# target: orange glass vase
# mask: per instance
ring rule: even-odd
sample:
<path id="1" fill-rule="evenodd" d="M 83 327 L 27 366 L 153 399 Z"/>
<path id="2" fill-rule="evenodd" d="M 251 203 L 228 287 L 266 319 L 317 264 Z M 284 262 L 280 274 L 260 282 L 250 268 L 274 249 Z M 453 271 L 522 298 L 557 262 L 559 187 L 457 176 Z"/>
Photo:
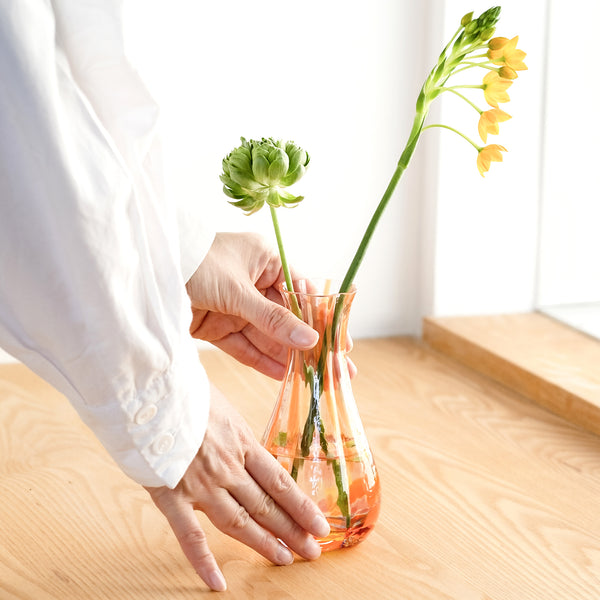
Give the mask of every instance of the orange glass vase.
<path id="1" fill-rule="evenodd" d="M 286 305 L 293 310 L 297 304 L 305 322 L 319 332 L 319 343 L 309 351 L 290 351 L 286 373 L 272 414 L 262 440 L 263 445 L 284 466 L 307 495 L 313 499 L 325 515 L 331 527 L 330 536 L 319 540 L 322 550 L 331 550 L 355 545 L 364 539 L 373 528 L 380 510 L 380 485 L 377 471 L 358 411 L 353 394 L 346 356 L 346 334 L 350 308 L 355 295 L 355 290 L 342 294 L 330 293 L 331 282 L 302 281 L 295 282 L 295 290 L 293 294 L 283 288 L 282 293 Z"/>

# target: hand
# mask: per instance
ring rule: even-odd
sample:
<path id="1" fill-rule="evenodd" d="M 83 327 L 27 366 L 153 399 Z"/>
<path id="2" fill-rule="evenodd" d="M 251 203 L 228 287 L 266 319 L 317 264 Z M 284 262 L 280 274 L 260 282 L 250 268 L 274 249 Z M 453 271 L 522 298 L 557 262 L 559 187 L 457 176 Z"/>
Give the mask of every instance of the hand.
<path id="1" fill-rule="evenodd" d="M 259 235 L 251 233 L 218 233 L 209 252 L 187 284 L 186 288 L 191 299 L 193 315 L 190 331 L 193 337 L 211 342 L 241 362 L 252 367 L 269 376 L 279 379 L 283 378 L 288 348 L 309 349 L 318 341 L 318 334 L 284 307 L 277 287 L 284 279 L 279 256 Z"/>
<path id="2" fill-rule="evenodd" d="M 288 349 L 293 348 L 305 350 L 315 346 L 319 335 L 284 306 L 278 287 L 284 280 L 280 258 L 276 251 L 266 243 L 262 237 L 253 233 L 218 233 L 207 255 L 186 285 L 191 302 L 193 315 L 190 330 L 192 336 L 212 343 L 238 360 L 275 379 L 282 379 L 285 373 Z M 347 356 L 350 375 L 354 376 L 357 369 Z M 347 339 L 347 351 L 351 350 L 351 339 Z"/>
<path id="3" fill-rule="evenodd" d="M 177 487 L 172 490 L 166 487 L 146 488 L 156 505 L 166 517 L 186 556 L 198 574 L 212 590 L 221 591 L 226 590 L 226 582 L 208 546 L 205 535 L 194 513 L 195 509 L 203 511 L 217 528 L 251 547 L 275 564 L 284 565 L 293 563 L 293 555 L 277 538 L 281 539 L 290 549 L 306 559 L 316 559 L 320 554 L 320 547 L 312 536 L 325 537 L 329 532 L 327 521 L 310 499 L 301 492 L 289 474 L 256 440 L 246 423 L 218 391 L 213 388 L 208 426 L 202 446 Z"/>

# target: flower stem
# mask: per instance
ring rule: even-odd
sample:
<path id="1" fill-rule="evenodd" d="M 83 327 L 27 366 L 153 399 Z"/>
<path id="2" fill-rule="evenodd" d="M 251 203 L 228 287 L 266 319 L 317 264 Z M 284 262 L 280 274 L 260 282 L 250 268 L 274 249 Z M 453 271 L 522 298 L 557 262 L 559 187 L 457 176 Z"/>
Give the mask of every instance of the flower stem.
<path id="1" fill-rule="evenodd" d="M 378 223 L 393 194 L 402 175 L 406 169 L 414 152 L 426 119 L 431 101 L 423 91 L 430 80 L 428 79 L 422 89 L 417 105 L 417 111 L 414 118 L 412 128 L 408 140 L 389 183 L 368 225 L 353 259 L 340 287 L 339 294 L 347 293 L 350 289 Z M 341 295 L 337 300 L 332 322 L 332 329 L 335 329 L 339 320 L 343 303 Z"/>
<path id="2" fill-rule="evenodd" d="M 333 470 L 338 495 L 337 504 L 348 528 L 351 523 L 348 482 L 342 471 L 342 459 L 331 456 L 320 412 L 320 401 L 323 391 L 325 365 L 327 354 L 332 348 L 332 343 L 328 341 L 326 331 L 324 331 L 322 348 L 316 369 L 304 363 L 304 381 L 309 387 L 311 396 L 309 410 L 303 429 L 300 448 L 302 457 L 308 457 L 315 433 L 316 428 L 320 446 Z M 300 457 L 295 457 L 291 472 L 292 478 L 297 481 L 300 462 Z"/>
<path id="3" fill-rule="evenodd" d="M 302 319 L 302 315 L 294 290 L 290 272 L 284 249 L 277 215 L 274 206 L 269 206 L 278 246 L 281 261 L 287 289 L 290 293 L 292 308 L 295 315 L 300 319 Z"/>
<path id="4" fill-rule="evenodd" d="M 493 65 L 492 63 L 483 63 L 485 62 L 477 63 L 465 63 L 464 64 L 468 66 L 466 66 L 460 69 L 455 70 L 452 75 L 455 75 L 469 69 L 479 67 L 487 69 L 491 71 L 497 71 L 499 67 Z"/>
<path id="5" fill-rule="evenodd" d="M 341 285 L 339 292 L 344 293 L 348 292 L 353 282 L 378 223 L 393 194 L 400 179 L 403 173 L 407 167 L 416 147 L 428 110 L 429 103 L 426 101 L 421 109 L 417 111 L 413 122 L 413 126 L 407 143 L 389 183 L 369 223 L 353 259 Z"/>
<path id="6" fill-rule="evenodd" d="M 469 56 L 469 59 L 474 60 L 472 59 L 485 58 L 489 58 L 486 52 L 483 54 L 473 56 Z M 485 46 L 480 46 L 480 48 L 484 48 L 487 46 L 483 45 Z"/>
<path id="7" fill-rule="evenodd" d="M 463 28 L 462 24 L 456 31 L 450 40 L 447 44 L 442 51 L 440 55 L 439 60 L 441 60 L 445 59 L 447 51 L 449 50 L 452 44 L 455 40 Z"/>
<path id="8" fill-rule="evenodd" d="M 477 85 L 458 85 L 450 87 L 441 88 L 442 91 L 452 91 L 458 89 L 484 89 L 484 85 L 479 84 Z"/>
<path id="9" fill-rule="evenodd" d="M 481 146 L 478 145 L 474 142 L 467 136 L 461 132 L 454 128 L 450 126 L 442 124 L 431 124 L 423 128 L 423 130 L 436 127 L 441 128 L 447 129 L 459 135 L 464 139 L 470 143 L 473 147 L 479 151 L 481 150 Z"/>
<path id="10" fill-rule="evenodd" d="M 442 90 L 444 91 L 448 91 L 454 94 L 459 97 L 470 105 L 480 114 L 483 112 L 480 108 L 465 96 L 454 89 L 448 88 L 446 88 Z"/>

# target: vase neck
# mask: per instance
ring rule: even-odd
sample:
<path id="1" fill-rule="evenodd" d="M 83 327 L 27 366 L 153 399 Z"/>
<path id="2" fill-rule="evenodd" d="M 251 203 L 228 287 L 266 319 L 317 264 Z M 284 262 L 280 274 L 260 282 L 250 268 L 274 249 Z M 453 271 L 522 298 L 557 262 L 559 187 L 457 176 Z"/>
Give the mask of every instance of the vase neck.
<path id="1" fill-rule="evenodd" d="M 323 349 L 327 352 L 338 352 L 346 348 L 347 329 L 351 306 L 355 295 L 355 290 L 345 293 L 324 293 L 324 290 L 317 287 L 310 287 L 310 293 L 305 291 L 307 286 L 298 281 L 299 285 L 295 292 L 291 293 L 286 290 L 282 290 L 284 301 L 287 307 L 291 309 L 293 305 L 292 297 L 295 297 L 300 310 L 303 321 L 319 333 L 319 343 L 307 354 L 313 354 L 317 357 L 321 355 Z M 311 286 L 316 285 L 311 282 Z"/>

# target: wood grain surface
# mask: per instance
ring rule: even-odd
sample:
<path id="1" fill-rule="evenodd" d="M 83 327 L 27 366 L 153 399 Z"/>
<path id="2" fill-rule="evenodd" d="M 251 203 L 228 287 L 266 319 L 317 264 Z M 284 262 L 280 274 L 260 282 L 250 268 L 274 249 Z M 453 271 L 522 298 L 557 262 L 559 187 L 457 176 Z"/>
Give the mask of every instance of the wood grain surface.
<path id="1" fill-rule="evenodd" d="M 288 567 L 276 567 L 212 527 L 201 514 L 213 550 L 227 578 L 230 590 L 214 597 L 245 599 L 565 600 L 600 599 L 600 438 L 577 428 L 504 387 L 409 339 L 358 341 L 352 355 L 360 370 L 353 387 L 382 478 L 383 500 L 381 517 L 372 535 L 357 547 L 326 554 L 314 562 L 299 561 Z M 168 527 L 143 490 L 123 476 L 63 398 L 21 365 L 0 366 L 0 600 L 84 600 L 195 599 L 211 594 L 188 565 Z M 260 436 L 270 413 L 278 385 L 216 351 L 202 353 L 201 358 L 214 382 L 229 396 Z"/>

